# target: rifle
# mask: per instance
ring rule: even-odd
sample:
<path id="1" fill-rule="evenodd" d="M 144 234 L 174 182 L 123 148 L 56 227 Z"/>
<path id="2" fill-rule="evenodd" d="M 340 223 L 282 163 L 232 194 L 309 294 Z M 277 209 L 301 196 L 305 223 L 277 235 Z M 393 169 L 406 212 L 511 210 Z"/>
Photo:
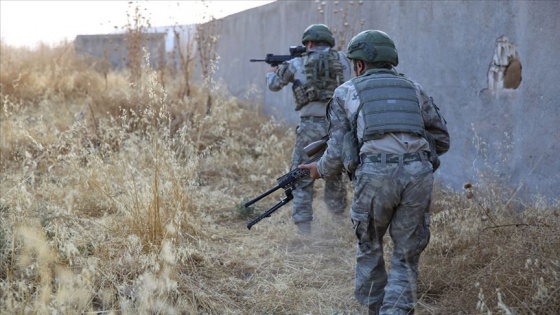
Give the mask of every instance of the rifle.
<path id="1" fill-rule="evenodd" d="M 274 212 L 294 198 L 292 192 L 298 182 L 309 175 L 309 171 L 307 170 L 297 168 L 282 176 L 277 179 L 277 185 L 260 195 L 244 204 L 245 209 L 278 189 L 283 188 L 286 196 L 280 200 L 281 201 L 246 225 L 250 231 L 251 227 L 263 219 L 269 216 Z M 312 158 L 304 164 L 307 164 L 319 160 L 326 146 L 328 135 L 320 139 L 311 143 L 304 148 L 306 155 Z"/>
<path id="2" fill-rule="evenodd" d="M 290 46 L 289 50 L 290 54 L 291 55 L 275 55 L 271 53 L 268 53 L 265 58 L 266 59 L 250 59 L 250 62 L 265 62 L 274 67 L 277 66 L 285 61 L 287 61 L 297 57 L 301 57 L 306 51 L 306 47 L 304 46 L 298 45 L 300 46 Z"/>

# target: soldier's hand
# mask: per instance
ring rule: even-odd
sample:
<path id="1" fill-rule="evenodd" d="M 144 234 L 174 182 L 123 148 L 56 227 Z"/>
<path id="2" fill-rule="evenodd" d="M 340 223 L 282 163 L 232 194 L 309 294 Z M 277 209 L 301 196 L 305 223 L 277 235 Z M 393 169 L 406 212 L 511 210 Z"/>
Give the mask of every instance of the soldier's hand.
<path id="1" fill-rule="evenodd" d="M 311 162 L 313 163 L 306 164 L 302 164 L 297 167 L 300 169 L 304 169 L 309 170 L 310 174 L 310 177 L 313 179 L 317 179 L 321 178 L 321 175 L 317 169 L 317 162 Z"/>
<path id="2" fill-rule="evenodd" d="M 271 68 L 270 66 L 269 72 L 272 72 L 276 73 L 276 72 L 278 68 L 278 66 L 272 66 Z"/>

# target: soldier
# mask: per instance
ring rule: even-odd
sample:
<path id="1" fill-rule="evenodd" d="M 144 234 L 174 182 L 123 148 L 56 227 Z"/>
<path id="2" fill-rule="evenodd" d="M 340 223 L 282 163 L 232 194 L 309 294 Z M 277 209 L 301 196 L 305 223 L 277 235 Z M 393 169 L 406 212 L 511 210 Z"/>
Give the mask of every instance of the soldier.
<path id="1" fill-rule="evenodd" d="M 267 74 L 267 83 L 269 90 L 278 91 L 291 82 L 296 105 L 295 110 L 299 112 L 300 121 L 296 129 L 296 139 L 293 151 L 291 165 L 292 170 L 308 159 L 303 148 L 308 144 L 321 138 L 327 134 L 326 104 L 333 95 L 335 88 L 351 77 L 350 64 L 344 53 L 331 49 L 335 44 L 335 40 L 331 31 L 325 24 L 312 24 L 304 32 L 302 38 L 302 44 L 306 46 L 306 53 L 301 57 L 297 57 L 286 62 L 277 67 L 272 67 Z M 292 215 L 293 221 L 298 227 L 299 233 L 306 234 L 311 233 L 311 222 L 313 218 L 312 202 L 314 193 L 313 188 L 314 180 L 309 178 L 301 181 L 293 192 L 294 197 Z M 342 217 L 347 206 L 346 187 L 340 172 L 326 179 L 324 195 L 324 200 L 329 210 L 337 217 Z"/>
<path id="2" fill-rule="evenodd" d="M 362 304 L 368 306 L 369 314 L 412 314 L 417 300 L 417 287 L 419 258 L 429 241 L 429 214 L 433 184 L 433 173 L 439 164 L 438 156 L 448 151 L 450 140 L 445 121 L 439 113 L 438 108 L 420 85 L 396 71 L 398 56 L 393 40 L 384 32 L 376 30 L 366 30 L 357 35 L 348 43 L 347 56 L 352 62 L 356 77 L 337 88 L 328 109 L 328 117 L 330 122 L 328 148 L 319 161 L 298 166 L 303 169 L 308 169 L 312 178 L 326 177 L 340 172 L 342 168 L 351 173 L 355 189 L 350 214 L 358 241 L 355 281 L 355 298 Z M 387 275 L 383 254 L 383 237 L 388 229 L 394 245 L 390 270 Z"/>

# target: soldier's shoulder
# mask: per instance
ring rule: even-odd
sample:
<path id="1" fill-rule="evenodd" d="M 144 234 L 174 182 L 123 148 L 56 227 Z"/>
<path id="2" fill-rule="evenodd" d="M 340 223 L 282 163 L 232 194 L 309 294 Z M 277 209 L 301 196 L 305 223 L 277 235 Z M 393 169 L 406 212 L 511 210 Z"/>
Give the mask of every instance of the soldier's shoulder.
<path id="1" fill-rule="evenodd" d="M 288 68 L 290 72 L 295 72 L 303 68 L 303 61 L 302 57 L 297 57 L 283 62 L 280 66 L 282 69 L 283 67 L 285 72 Z"/>
<path id="2" fill-rule="evenodd" d="M 402 73 L 398 73 L 399 76 L 405 79 L 413 85 L 416 90 L 422 93 L 426 94 L 425 90 L 420 83 L 413 79 L 409 77 Z"/>
<path id="3" fill-rule="evenodd" d="M 335 94 L 340 97 L 341 97 L 355 91 L 355 87 L 351 79 L 338 86 L 335 90 Z"/>
<path id="4" fill-rule="evenodd" d="M 428 96 L 428 94 L 426 90 L 425 90 L 421 84 L 416 81 L 411 81 L 413 84 L 415 88 L 421 95 Z"/>
<path id="5" fill-rule="evenodd" d="M 286 62 L 291 66 L 296 67 L 296 68 L 304 66 L 303 65 L 304 61 L 303 57 L 296 57 Z"/>

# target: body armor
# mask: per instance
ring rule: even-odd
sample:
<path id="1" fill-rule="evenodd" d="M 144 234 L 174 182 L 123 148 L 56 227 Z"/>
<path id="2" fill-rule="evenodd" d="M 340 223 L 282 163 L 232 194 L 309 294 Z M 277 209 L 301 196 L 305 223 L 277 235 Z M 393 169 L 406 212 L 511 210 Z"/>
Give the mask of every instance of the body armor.
<path id="1" fill-rule="evenodd" d="M 402 76 L 395 75 L 382 70 L 371 70 L 363 75 L 352 80 L 360 100 L 360 104 L 357 110 L 350 119 L 350 130 L 344 135 L 342 153 L 343 165 L 349 174 L 354 173 L 360 162 L 360 150 L 364 141 L 381 139 L 385 133 L 393 133 L 398 132 L 418 134 L 423 137 L 427 136 L 425 131 L 418 98 L 413 83 Z M 364 129 L 361 142 L 357 134 L 357 119 L 361 109 L 364 121 Z"/>
<path id="2" fill-rule="evenodd" d="M 362 141 L 381 139 L 387 133 L 412 133 L 420 136 L 425 137 L 425 132 L 423 120 L 418 99 L 414 85 L 410 81 L 403 77 L 394 75 L 389 73 L 377 72 L 374 78 L 370 76 L 376 72 L 352 79 L 362 104 L 362 113 L 365 123 Z"/>
<path id="3" fill-rule="evenodd" d="M 318 51 L 314 51 L 303 56 L 303 62 L 305 70 L 307 82 L 302 85 L 299 81 L 294 83 L 293 90 L 296 102 L 296 111 L 299 110 L 310 102 L 315 101 L 320 101 L 327 102 L 333 95 L 335 90 L 340 84 L 344 82 L 343 70 L 343 66 L 339 59 L 340 58 L 338 52 L 334 50 L 330 50 L 325 52 Z"/>

